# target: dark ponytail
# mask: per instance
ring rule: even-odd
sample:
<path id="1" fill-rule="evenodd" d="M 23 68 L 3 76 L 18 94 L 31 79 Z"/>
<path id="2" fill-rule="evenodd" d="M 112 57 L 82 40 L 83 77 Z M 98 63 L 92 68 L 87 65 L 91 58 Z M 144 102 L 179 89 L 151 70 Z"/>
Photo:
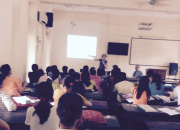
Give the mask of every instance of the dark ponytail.
<path id="1" fill-rule="evenodd" d="M 161 75 L 160 75 L 157 73 L 156 72 L 153 76 L 153 81 L 151 82 L 156 83 L 157 88 L 155 89 L 160 90 L 161 88 L 161 83 L 162 83 L 161 79 Z"/>
<path id="2" fill-rule="evenodd" d="M 74 126 L 74 124 L 76 120 L 82 113 L 83 100 L 82 99 L 78 94 L 74 93 L 67 93 L 63 95 L 59 100 L 59 101 L 57 109 L 58 115 L 60 119 L 61 124 L 66 125 L 64 126 L 70 127 Z"/>
<path id="3" fill-rule="evenodd" d="M 37 106 L 33 107 L 35 108 L 34 114 L 33 112 L 33 117 L 36 113 L 40 119 L 40 122 L 38 123 L 43 124 L 48 120 L 50 113 L 51 110 L 50 110 L 52 107 L 49 102 L 52 99 L 53 95 L 53 89 L 51 84 L 47 82 L 43 82 L 39 84 L 38 85 L 36 91 L 37 96 L 40 100 L 40 101 Z"/>
<path id="4" fill-rule="evenodd" d="M 62 79 L 62 83 L 65 87 L 66 85 L 67 90 L 68 89 L 71 87 L 73 87 L 73 80 L 72 76 L 66 75 L 68 76 L 66 76 Z"/>

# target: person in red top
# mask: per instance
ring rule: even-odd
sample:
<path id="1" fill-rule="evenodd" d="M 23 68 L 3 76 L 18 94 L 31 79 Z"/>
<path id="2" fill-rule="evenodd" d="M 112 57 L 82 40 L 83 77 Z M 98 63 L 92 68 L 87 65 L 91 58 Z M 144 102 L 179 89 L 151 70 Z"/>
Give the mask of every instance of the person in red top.
<path id="1" fill-rule="evenodd" d="M 102 82 L 102 78 L 101 77 L 96 75 L 96 71 L 94 67 L 93 66 L 90 70 L 90 80 L 94 80 L 98 89 L 98 92 L 101 92 L 101 90 L 100 86 Z"/>
<path id="2" fill-rule="evenodd" d="M 5 64 L 1 66 L 1 73 L 6 77 L 4 81 L 3 82 L 3 86 L 4 87 L 0 88 L 0 91 L 4 91 L 8 93 L 9 95 L 18 96 L 22 96 L 20 95 L 24 92 L 26 85 L 27 87 L 27 83 L 26 80 L 24 84 L 22 87 L 22 83 L 20 78 L 18 77 L 10 77 L 12 73 L 10 66 L 7 64 Z"/>

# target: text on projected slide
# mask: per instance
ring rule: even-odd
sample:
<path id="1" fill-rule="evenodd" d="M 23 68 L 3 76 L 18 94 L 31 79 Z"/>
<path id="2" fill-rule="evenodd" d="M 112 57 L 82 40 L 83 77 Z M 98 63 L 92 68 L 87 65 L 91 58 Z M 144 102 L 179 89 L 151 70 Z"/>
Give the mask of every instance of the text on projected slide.
<path id="1" fill-rule="evenodd" d="M 72 35 L 68 35 L 67 38 L 67 57 L 70 58 L 81 58 L 86 59 L 90 56 L 87 55 L 93 56 L 96 56 L 97 39 L 97 37 L 87 36 Z"/>

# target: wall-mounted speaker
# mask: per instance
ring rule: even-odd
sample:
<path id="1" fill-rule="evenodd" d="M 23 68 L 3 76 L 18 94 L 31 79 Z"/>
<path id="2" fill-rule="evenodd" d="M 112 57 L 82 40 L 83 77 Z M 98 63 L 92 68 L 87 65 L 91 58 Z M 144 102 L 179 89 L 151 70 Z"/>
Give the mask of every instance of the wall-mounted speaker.
<path id="1" fill-rule="evenodd" d="M 46 14 L 48 18 L 48 23 L 47 21 L 46 27 L 53 27 L 53 13 L 49 12 L 46 13 Z"/>
<path id="2" fill-rule="evenodd" d="M 177 75 L 178 73 L 178 63 L 170 63 L 169 71 L 169 75 Z"/>

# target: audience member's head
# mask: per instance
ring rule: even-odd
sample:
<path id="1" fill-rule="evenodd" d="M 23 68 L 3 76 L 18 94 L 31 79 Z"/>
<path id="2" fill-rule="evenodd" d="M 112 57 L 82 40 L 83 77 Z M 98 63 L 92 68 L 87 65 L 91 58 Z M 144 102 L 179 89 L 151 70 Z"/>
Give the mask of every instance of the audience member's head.
<path id="1" fill-rule="evenodd" d="M 155 89 L 160 90 L 161 88 L 162 79 L 161 81 L 161 75 L 160 75 L 157 73 L 155 73 L 152 78 L 153 78 L 152 81 L 152 83 L 156 83 L 157 88 Z"/>
<path id="2" fill-rule="evenodd" d="M 83 69 L 80 69 L 80 72 L 83 72 Z"/>
<path id="3" fill-rule="evenodd" d="M 149 77 L 147 76 L 143 76 L 142 78 L 141 76 L 139 83 L 139 87 L 138 85 L 136 92 L 137 90 L 137 98 L 138 100 L 141 96 L 144 90 L 145 91 L 146 91 L 148 99 L 150 97 L 151 93 L 149 87 Z"/>
<path id="4" fill-rule="evenodd" d="M 83 71 L 81 75 L 81 79 L 84 84 L 88 87 L 90 84 L 91 86 L 90 77 L 89 71 Z"/>
<path id="5" fill-rule="evenodd" d="M 106 54 L 102 54 L 101 58 L 102 56 L 102 59 L 104 59 L 108 56 Z"/>
<path id="6" fill-rule="evenodd" d="M 153 77 L 154 73 L 154 71 L 152 70 L 148 70 L 146 74 L 148 77 Z"/>
<path id="7" fill-rule="evenodd" d="M 67 74 L 68 72 L 68 67 L 67 66 L 63 66 L 62 69 L 63 73 Z"/>
<path id="8" fill-rule="evenodd" d="M 74 93 L 67 93 L 63 95 L 59 100 L 57 109 L 57 113 L 60 119 L 60 129 L 76 129 L 77 126 L 81 124 L 83 120 L 82 117 L 82 108 L 83 104 L 84 104 L 82 99 L 78 94 Z"/>
<path id="9" fill-rule="evenodd" d="M 83 71 L 89 71 L 89 68 L 86 64 L 83 68 Z"/>
<path id="10" fill-rule="evenodd" d="M 12 73 L 10 66 L 7 64 L 5 64 L 1 66 L 1 73 L 6 77 L 11 75 Z"/>
<path id="11" fill-rule="evenodd" d="M 47 76 L 48 74 L 51 70 L 51 67 L 49 65 L 46 69 L 46 70 Z"/>
<path id="12" fill-rule="evenodd" d="M 122 81 L 127 80 L 126 73 L 122 72 L 121 71 L 119 77 L 120 75 L 120 81 Z"/>
<path id="13" fill-rule="evenodd" d="M 73 71 L 74 72 L 76 71 L 73 69 L 69 69 L 69 75 L 72 75 Z"/>
<path id="14" fill-rule="evenodd" d="M 66 75 L 68 76 L 65 76 L 62 80 L 63 88 L 64 86 L 67 90 L 67 94 L 68 93 L 72 91 L 73 84 L 73 80 L 72 76 Z"/>
<path id="15" fill-rule="evenodd" d="M 92 75 L 96 75 L 96 71 L 94 67 L 93 66 L 90 70 L 90 74 Z"/>
<path id="16" fill-rule="evenodd" d="M 54 80 L 58 78 L 59 76 L 59 70 L 56 68 L 51 67 L 51 69 L 48 74 L 48 76 L 52 78 L 52 80 Z"/>
<path id="17" fill-rule="evenodd" d="M 119 67 L 117 65 L 113 65 L 113 69 L 117 69 Z"/>
<path id="18" fill-rule="evenodd" d="M 104 76 L 105 74 L 105 70 L 104 69 L 100 69 L 100 67 L 97 71 L 97 75 L 100 76 Z"/>
<path id="19" fill-rule="evenodd" d="M 32 66 L 32 70 L 33 72 L 37 72 L 38 70 L 38 65 L 37 64 L 33 64 Z"/>
<path id="20" fill-rule="evenodd" d="M 73 72 L 72 75 L 71 75 L 74 81 L 79 81 L 80 79 L 80 74 L 77 72 Z"/>
<path id="21" fill-rule="evenodd" d="M 47 82 L 43 82 L 39 84 L 38 85 L 36 89 L 36 93 L 37 97 L 41 100 L 40 101 L 37 106 L 33 107 L 35 108 L 34 114 L 33 112 L 33 117 L 36 113 L 40 119 L 40 122 L 38 123 L 43 124 L 48 120 L 49 116 L 51 110 L 50 110 L 52 106 L 51 106 L 49 102 L 53 97 L 53 89 L 51 84 Z"/>
<path id="22" fill-rule="evenodd" d="M 135 68 L 136 71 L 140 69 L 140 65 L 136 65 Z"/>
<path id="23" fill-rule="evenodd" d="M 78 72 L 74 72 L 72 73 L 73 83 L 72 92 L 75 92 L 81 94 L 83 97 L 85 94 L 85 90 L 84 85 L 82 81 L 80 81 L 80 74 Z"/>
<path id="24" fill-rule="evenodd" d="M 53 68 L 51 69 L 57 69 L 59 68 L 55 65 L 50 66 Z"/>

